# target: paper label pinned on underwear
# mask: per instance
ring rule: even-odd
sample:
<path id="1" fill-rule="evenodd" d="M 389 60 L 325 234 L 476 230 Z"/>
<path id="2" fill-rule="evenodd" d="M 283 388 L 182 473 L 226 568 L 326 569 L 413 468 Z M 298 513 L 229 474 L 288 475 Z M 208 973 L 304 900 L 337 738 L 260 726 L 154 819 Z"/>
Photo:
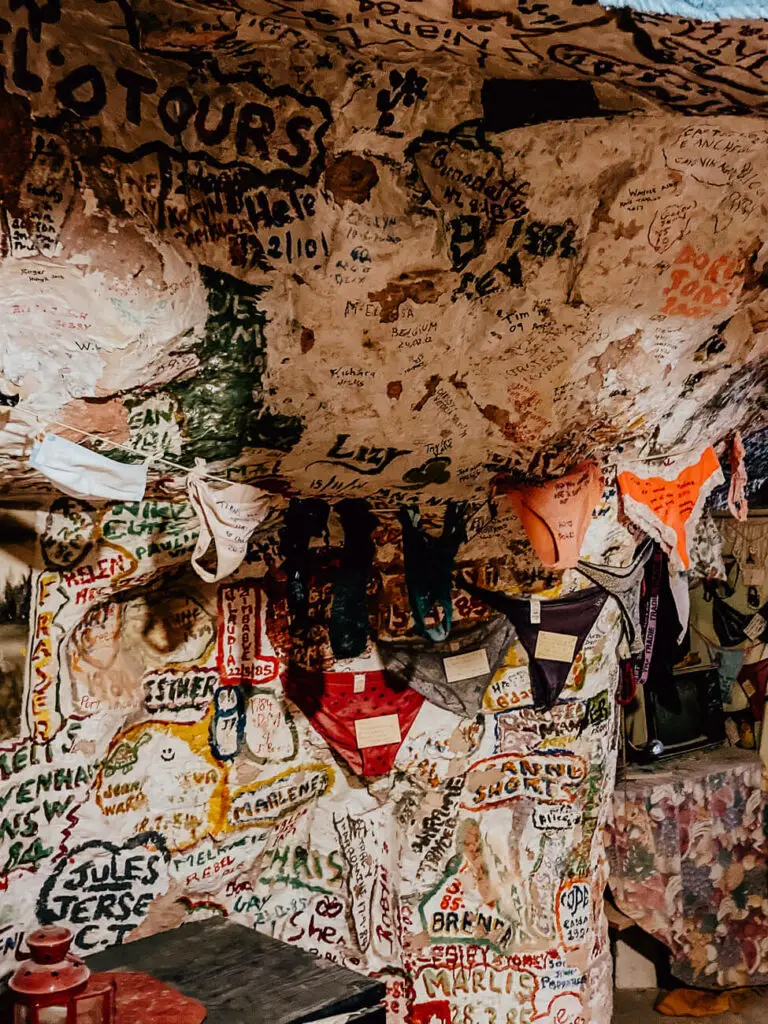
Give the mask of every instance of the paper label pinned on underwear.
<path id="1" fill-rule="evenodd" d="M 768 624 L 766 620 L 760 613 L 756 613 L 747 625 L 744 630 L 745 635 L 751 640 L 757 640 L 761 635 Z"/>
<path id="2" fill-rule="evenodd" d="M 397 714 L 391 714 L 367 718 L 355 719 L 355 725 L 356 741 L 358 749 L 365 749 L 371 747 L 400 743 L 401 739 L 399 720 Z"/>
<path id="3" fill-rule="evenodd" d="M 490 669 L 486 650 L 482 648 L 478 650 L 454 656 L 443 658 L 444 669 L 447 682 L 453 683 L 490 673 Z"/>
<path id="4" fill-rule="evenodd" d="M 540 599 L 531 596 L 530 603 L 530 624 L 541 624 L 541 603 Z"/>
<path id="5" fill-rule="evenodd" d="M 574 635 L 541 630 L 538 635 L 535 653 L 536 659 L 571 663 L 573 660 L 577 637 Z"/>
<path id="6" fill-rule="evenodd" d="M 366 680 L 365 674 L 354 674 L 353 691 L 356 694 L 365 692 Z"/>

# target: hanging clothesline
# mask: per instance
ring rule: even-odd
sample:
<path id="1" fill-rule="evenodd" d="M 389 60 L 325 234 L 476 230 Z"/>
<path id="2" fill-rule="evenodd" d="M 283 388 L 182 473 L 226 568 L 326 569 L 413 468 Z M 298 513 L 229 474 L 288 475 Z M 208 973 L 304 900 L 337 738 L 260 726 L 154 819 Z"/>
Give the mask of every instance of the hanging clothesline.
<path id="1" fill-rule="evenodd" d="M 29 411 L 18 404 L 12 411 L 41 429 L 53 425 L 65 430 L 73 431 L 88 439 L 122 451 L 134 456 L 141 462 L 150 465 L 166 466 L 187 476 L 193 468 L 176 462 L 163 455 L 147 454 L 121 442 L 116 441 L 72 424 Z M 644 462 L 673 459 L 698 450 L 697 447 L 678 450 L 670 453 L 638 457 L 638 461 Z M 238 482 L 223 476 L 203 471 L 197 475 L 203 479 L 217 482 L 228 486 Z M 387 512 L 393 509 L 373 509 Z M 280 475 L 285 476 L 291 475 L 283 471 Z"/>
<path id="2" fill-rule="evenodd" d="M 148 455 L 130 446 L 76 426 L 53 418 L 43 417 L 17 406 L 13 411 L 21 415 L 29 421 L 42 428 L 48 425 L 53 425 L 65 430 L 71 430 L 91 440 L 113 447 L 130 454 L 149 465 L 160 464 L 181 472 L 186 476 L 191 472 L 192 468 L 171 460 L 164 456 Z M 207 472 L 197 472 L 198 478 L 217 482 L 229 486 L 237 482 L 227 478 Z M 396 514 L 396 509 L 392 507 L 383 508 L 373 507 L 373 512 Z M 477 512 L 470 518 L 470 522 L 477 517 Z M 283 476 L 289 475 L 282 471 Z"/>
<path id="3" fill-rule="evenodd" d="M 45 424 L 54 425 L 63 429 L 73 431 L 91 440 L 99 442 L 133 455 L 141 461 L 149 465 L 160 464 L 170 467 L 187 475 L 191 472 L 193 467 L 185 466 L 163 456 L 143 453 L 129 446 L 76 426 L 30 412 L 20 407 L 16 407 L 13 411 L 21 415 L 41 427 Z M 207 472 L 199 473 L 202 478 L 230 485 L 235 481 Z"/>

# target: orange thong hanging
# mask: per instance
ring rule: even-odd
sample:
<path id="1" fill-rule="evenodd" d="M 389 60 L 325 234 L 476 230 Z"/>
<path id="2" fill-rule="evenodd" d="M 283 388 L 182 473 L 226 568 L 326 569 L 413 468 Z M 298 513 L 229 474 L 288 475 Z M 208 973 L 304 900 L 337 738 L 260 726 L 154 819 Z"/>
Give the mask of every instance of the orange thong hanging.
<path id="1" fill-rule="evenodd" d="M 496 482 L 497 491 L 505 495 L 522 522 L 531 544 L 545 566 L 560 569 L 571 568 L 577 565 L 581 546 L 595 507 L 601 497 L 603 485 L 601 473 L 595 463 L 583 462 L 562 476 L 540 485 L 519 486 L 506 483 L 501 479 Z"/>
<path id="2" fill-rule="evenodd" d="M 706 500 L 713 488 L 723 482 L 723 474 L 715 450 L 710 446 L 693 462 L 679 463 L 659 469 L 665 475 L 645 476 L 629 470 L 622 470 L 617 477 L 626 515 L 661 545 L 670 560 L 670 570 L 680 572 L 690 569 L 689 545 L 704 508 Z M 652 470 L 649 464 L 639 464 L 645 472 Z"/>

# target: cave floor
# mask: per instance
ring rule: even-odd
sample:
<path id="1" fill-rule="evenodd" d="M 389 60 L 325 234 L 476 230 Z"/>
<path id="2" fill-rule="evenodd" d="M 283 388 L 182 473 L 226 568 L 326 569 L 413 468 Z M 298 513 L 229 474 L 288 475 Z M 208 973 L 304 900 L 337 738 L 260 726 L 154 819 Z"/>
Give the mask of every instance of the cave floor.
<path id="1" fill-rule="evenodd" d="M 768 1007 L 768 992 L 764 989 L 738 1013 L 732 1012 L 706 1017 L 670 1017 L 658 1013 L 653 1009 L 659 992 L 654 990 L 616 990 L 614 994 L 614 1007 L 613 1024 L 693 1024 L 710 1021 L 721 1024 L 764 1024 Z"/>

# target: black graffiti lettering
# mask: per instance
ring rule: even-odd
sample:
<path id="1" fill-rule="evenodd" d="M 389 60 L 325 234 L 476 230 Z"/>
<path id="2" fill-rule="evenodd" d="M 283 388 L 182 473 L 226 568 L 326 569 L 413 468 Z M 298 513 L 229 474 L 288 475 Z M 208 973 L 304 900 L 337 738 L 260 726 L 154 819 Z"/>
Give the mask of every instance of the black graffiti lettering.
<path id="1" fill-rule="evenodd" d="M 141 855 L 135 855 L 126 859 L 125 864 L 125 878 L 129 880 L 139 880 L 142 874 L 144 857 Z"/>
<path id="2" fill-rule="evenodd" d="M 359 0 L 359 13 L 367 13 L 373 10 L 377 11 L 380 17 L 386 17 L 398 14 L 401 10 L 401 5 L 393 0 L 379 0 L 379 2 L 372 2 L 372 0 Z"/>
<path id="3" fill-rule="evenodd" d="M 393 447 L 383 448 L 360 446 L 356 449 L 344 450 L 344 446 L 350 435 L 346 434 L 338 434 L 337 439 L 328 454 L 328 458 L 321 460 L 316 460 L 317 463 L 339 465 L 362 474 L 371 475 L 380 474 L 394 459 L 411 453 L 411 450 L 400 450 Z M 369 464 L 373 468 L 366 468 Z"/>
<path id="4" fill-rule="evenodd" d="M 143 879 L 143 884 L 147 886 L 153 885 L 158 879 L 160 877 L 155 865 L 159 862 L 160 857 L 156 855 L 148 857 L 147 866 L 147 873 Z"/>
<path id="5" fill-rule="evenodd" d="M 150 204 L 158 221 L 169 217 L 165 204 L 174 159 L 184 164 L 183 173 L 202 180 L 202 193 L 215 194 L 215 203 L 226 203 L 227 213 L 243 213 L 244 193 L 258 181 L 274 186 L 276 168 L 283 168 L 278 181 L 290 187 L 317 180 L 323 167 L 321 137 L 332 119 L 327 101 L 285 85 L 275 92 L 253 68 L 226 74 L 212 56 L 196 78 L 174 79 L 172 61 L 158 66 L 127 60 L 127 66 L 98 60 L 78 67 L 69 44 L 46 38 L 47 26 L 62 20 L 61 0 L 8 0 L 7 7 L 17 15 L 0 17 L 0 39 L 5 60 L 0 70 L 20 93 L 41 94 L 49 78 L 37 67 L 40 62 L 51 72 L 50 86 L 60 109 L 81 119 L 96 118 L 106 106 L 112 88 L 123 119 L 101 128 L 95 143 L 130 163 L 152 152 L 162 154 L 159 196 Z M 156 104 L 160 135 L 138 138 L 133 130 L 149 121 L 150 101 L 153 115 Z M 131 45 L 136 46 L 135 20 L 129 11 L 130 4 L 120 3 Z M 257 246 L 250 243 L 237 252 L 240 263 L 247 264 Z M 200 166 L 208 162 L 216 167 L 215 173 L 208 173 Z M 276 218 L 276 227 L 293 219 L 288 215 Z M 190 171 L 187 158 L 195 150 L 196 163 Z M 206 152 L 220 146 L 235 153 Z M 167 135 L 177 141 L 174 147 L 169 146 Z M 304 220 L 304 212 L 297 208 L 296 217 Z"/>
<path id="6" fill-rule="evenodd" d="M 574 915 L 587 907 L 589 903 L 589 890 L 587 885 L 574 885 L 574 886 L 562 893 L 561 898 L 561 904 L 568 909 L 569 912 Z"/>
<path id="7" fill-rule="evenodd" d="M 377 109 L 381 112 L 377 123 L 376 130 L 383 133 L 394 124 L 395 117 L 392 111 L 401 104 L 406 107 L 412 107 L 417 100 L 427 98 L 426 88 L 427 82 L 426 78 L 420 76 L 415 68 L 409 68 L 404 75 L 397 69 L 389 72 L 389 87 L 378 91 L 376 103 Z"/>
<path id="8" fill-rule="evenodd" d="M 61 5 L 60 0 L 48 0 L 41 6 L 34 0 L 10 0 L 10 11 L 15 14 L 22 6 L 27 10 L 29 31 L 33 40 L 38 44 L 41 39 L 41 28 L 43 23 L 52 24 L 59 23 L 61 16 Z"/>
<path id="9" fill-rule="evenodd" d="M 168 89 L 159 101 L 158 108 L 158 115 L 165 130 L 172 136 L 178 136 L 185 130 L 195 112 L 196 104 L 190 92 L 186 87 L 178 85 Z"/>
<path id="10" fill-rule="evenodd" d="M 41 921 L 48 923 L 68 922 L 78 926 L 76 947 L 87 950 L 121 941 L 145 917 L 155 895 L 154 887 L 159 878 L 158 866 L 161 854 L 137 851 L 128 853 L 129 849 L 93 842 L 73 852 L 80 854 L 90 849 L 102 850 L 109 855 L 77 862 L 75 857 L 61 859 L 60 866 L 45 884 L 38 901 L 38 914 Z"/>
<path id="11" fill-rule="evenodd" d="M 60 921 L 65 919 L 69 910 L 77 900 L 77 896 L 55 896 L 51 898 L 48 909 L 49 920 L 52 922 Z M 52 905 L 56 903 L 60 904 L 58 909 L 54 909 Z"/>
<path id="12" fill-rule="evenodd" d="M 119 895 L 118 902 L 120 910 L 120 916 L 116 918 L 119 921 L 123 921 L 128 920 L 131 914 L 133 898 L 133 894 L 129 892 L 124 892 Z"/>
<path id="13" fill-rule="evenodd" d="M 291 152 L 281 147 L 277 152 L 278 158 L 291 167 L 300 167 L 309 161 L 311 154 L 311 145 L 302 133 L 311 130 L 312 124 L 311 120 L 304 116 L 297 116 L 289 119 L 286 126 L 286 134 L 293 145 L 295 152 Z"/>
<path id="14" fill-rule="evenodd" d="M 116 936 L 115 943 L 113 944 L 122 944 L 124 936 L 131 932 L 134 928 L 136 924 L 111 924 L 108 930 Z"/>
<path id="15" fill-rule="evenodd" d="M 244 195 L 244 205 L 250 223 L 254 229 L 265 228 L 270 229 L 283 227 L 297 220 L 303 220 L 315 216 L 315 197 L 310 193 L 298 194 L 291 189 L 290 201 L 282 199 L 273 199 L 264 191 Z"/>
<path id="16" fill-rule="evenodd" d="M 254 195 L 245 195 L 245 205 L 251 225 L 256 229 L 262 226 L 268 228 L 281 227 L 291 220 L 288 204 L 285 200 L 279 200 L 272 205 L 267 194 L 262 191 Z"/>
<path id="17" fill-rule="evenodd" d="M 206 145 L 213 146 L 223 141 L 230 131 L 235 112 L 235 103 L 231 101 L 225 103 L 217 125 L 211 129 L 206 125 L 211 106 L 211 97 L 205 96 L 201 101 L 195 117 L 195 130 L 200 140 Z"/>
<path id="18" fill-rule="evenodd" d="M 239 115 L 236 131 L 236 150 L 239 156 L 248 155 L 248 145 L 252 142 L 261 157 L 269 159 L 269 152 L 265 136 L 271 135 L 275 128 L 275 121 L 274 114 L 270 108 L 262 104 L 250 102 L 243 105 Z M 254 117 L 259 119 L 259 125 L 253 125 Z"/>
<path id="19" fill-rule="evenodd" d="M 476 256 L 484 249 L 484 241 L 481 229 L 481 220 L 479 216 L 460 216 L 453 219 L 450 224 L 451 233 L 450 244 L 450 251 L 452 263 L 456 270 L 462 270 Z"/>
<path id="20" fill-rule="evenodd" d="M 98 948 L 101 943 L 87 941 L 85 937 L 86 934 L 94 930 L 98 933 L 99 929 L 97 925 L 89 924 L 80 929 L 75 938 L 75 945 L 82 950 L 90 950 Z"/>
<path id="21" fill-rule="evenodd" d="M 97 920 L 103 917 L 112 917 L 112 911 L 117 901 L 117 894 L 106 892 L 99 894 L 93 915 L 93 919 Z"/>
<path id="22" fill-rule="evenodd" d="M 527 253 L 533 256 L 546 258 L 554 255 L 559 238 L 564 229 L 562 225 L 549 225 L 538 221 L 534 221 L 526 226 L 526 236 L 523 248 Z"/>
<path id="23" fill-rule="evenodd" d="M 69 73 L 55 88 L 56 95 L 62 106 L 73 111 L 81 118 L 93 117 L 101 111 L 106 104 L 106 87 L 104 79 L 100 71 L 93 65 L 84 65 Z M 82 99 L 75 94 L 85 86 L 90 86 L 90 97 Z"/>
<path id="24" fill-rule="evenodd" d="M 157 89 L 157 84 L 153 79 L 127 68 L 119 67 L 116 72 L 116 79 L 126 90 L 126 119 L 130 122 L 137 125 L 141 125 L 141 96 L 154 94 Z"/>
<path id="25" fill-rule="evenodd" d="M 89 871 L 89 864 L 80 864 L 73 868 L 71 874 L 73 876 L 65 880 L 62 887 L 79 892 L 87 883 Z"/>
<path id="26" fill-rule="evenodd" d="M 13 82 L 20 89 L 26 92 L 40 92 L 42 88 L 42 79 L 37 75 L 29 71 L 27 64 L 28 58 L 28 48 L 27 44 L 28 34 L 27 29 L 19 29 L 14 39 L 13 52 Z"/>
<path id="27" fill-rule="evenodd" d="M 518 255 L 513 252 L 506 261 L 498 263 L 495 267 L 506 277 L 510 287 L 521 287 L 523 283 L 522 276 L 522 269 Z"/>

